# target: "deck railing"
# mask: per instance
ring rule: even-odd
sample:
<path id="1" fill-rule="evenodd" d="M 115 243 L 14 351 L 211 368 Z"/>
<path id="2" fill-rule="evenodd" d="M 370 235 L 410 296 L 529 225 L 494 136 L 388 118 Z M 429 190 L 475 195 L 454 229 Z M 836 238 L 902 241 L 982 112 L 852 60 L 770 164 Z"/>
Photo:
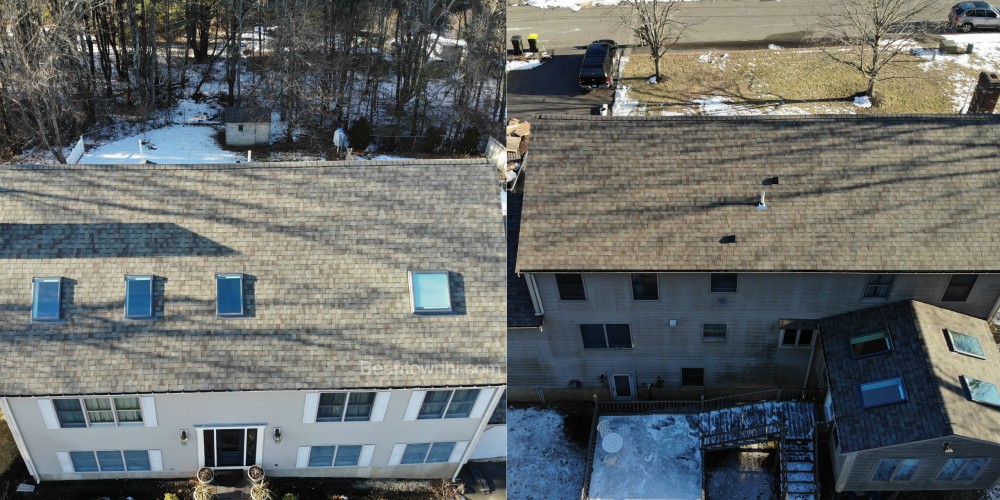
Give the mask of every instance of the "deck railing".
<path id="1" fill-rule="evenodd" d="M 593 462 L 597 436 L 596 426 L 601 415 L 613 415 L 698 413 L 737 406 L 750 403 L 769 401 L 795 401 L 818 402 L 824 395 L 826 389 L 796 389 L 775 388 L 771 389 L 707 399 L 703 397 L 699 400 L 649 401 L 595 401 L 595 405 L 583 486 L 581 490 L 581 500 L 588 500 L 590 479 L 593 471 Z"/>

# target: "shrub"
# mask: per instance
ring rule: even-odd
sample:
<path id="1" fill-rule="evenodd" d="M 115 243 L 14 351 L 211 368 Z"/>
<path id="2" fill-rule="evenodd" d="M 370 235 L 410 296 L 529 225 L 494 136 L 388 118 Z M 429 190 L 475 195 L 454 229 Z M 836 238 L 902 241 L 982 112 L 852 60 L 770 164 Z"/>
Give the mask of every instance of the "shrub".
<path id="1" fill-rule="evenodd" d="M 373 129 L 371 124 L 367 118 L 362 117 L 353 121 L 347 131 L 348 140 L 354 151 L 360 152 L 365 150 L 371 142 Z"/>
<path id="2" fill-rule="evenodd" d="M 292 493 L 287 493 L 282 496 L 281 500 L 298 500 L 298 496 Z"/>
<path id="3" fill-rule="evenodd" d="M 173 493 L 166 493 L 164 496 L 163 500 L 179 500 L 179 496 Z"/>

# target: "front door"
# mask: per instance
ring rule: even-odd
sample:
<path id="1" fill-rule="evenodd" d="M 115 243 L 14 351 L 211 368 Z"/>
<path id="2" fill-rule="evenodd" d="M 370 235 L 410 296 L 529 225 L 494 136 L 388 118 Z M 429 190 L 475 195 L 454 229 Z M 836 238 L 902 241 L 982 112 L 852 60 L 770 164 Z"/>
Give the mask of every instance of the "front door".
<path id="1" fill-rule="evenodd" d="M 217 468 L 238 468 L 250 466 L 258 463 L 258 436 L 261 430 L 256 427 L 248 427 L 244 428 L 217 428 L 201 429 L 201 447 L 203 466 Z"/>

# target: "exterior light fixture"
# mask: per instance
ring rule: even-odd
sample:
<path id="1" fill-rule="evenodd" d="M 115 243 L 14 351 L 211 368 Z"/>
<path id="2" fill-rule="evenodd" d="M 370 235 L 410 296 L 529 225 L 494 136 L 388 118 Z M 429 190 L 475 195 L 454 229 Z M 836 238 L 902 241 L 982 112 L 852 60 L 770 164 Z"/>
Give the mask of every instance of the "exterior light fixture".
<path id="1" fill-rule="evenodd" d="M 281 429 L 276 427 L 273 432 L 273 439 L 275 443 L 280 443 L 282 435 L 281 434 Z"/>
<path id="2" fill-rule="evenodd" d="M 945 442 L 943 445 L 943 451 L 946 453 L 953 453 L 954 451 L 949 442 Z"/>
<path id="3" fill-rule="evenodd" d="M 182 429 L 179 434 L 179 439 L 182 445 L 186 445 L 187 444 L 189 439 L 187 430 L 186 429 Z"/>

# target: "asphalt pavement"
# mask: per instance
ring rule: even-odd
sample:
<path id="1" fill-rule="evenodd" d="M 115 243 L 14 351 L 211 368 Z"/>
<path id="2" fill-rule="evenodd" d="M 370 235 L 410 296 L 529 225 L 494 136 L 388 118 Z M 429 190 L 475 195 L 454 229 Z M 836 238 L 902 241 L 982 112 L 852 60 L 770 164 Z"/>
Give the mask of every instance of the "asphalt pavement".
<path id="1" fill-rule="evenodd" d="M 586 92 L 579 89 L 576 82 L 584 50 L 577 48 L 597 39 L 614 39 L 620 44 L 635 44 L 634 36 L 620 23 L 622 8 L 615 6 L 594 6 L 575 11 L 564 8 L 544 9 L 507 3 L 507 44 L 510 49 L 510 36 L 537 33 L 540 44 L 554 56 L 551 61 L 531 70 L 508 72 L 508 116 L 528 120 L 541 113 L 589 114 L 596 105 L 612 102 L 613 92 L 604 90 Z M 685 2 L 677 18 L 696 24 L 690 28 L 675 49 L 712 48 L 723 49 L 765 47 L 769 44 L 792 46 L 801 44 L 814 32 L 810 24 L 830 0 L 701 0 Z M 935 7 L 927 13 L 925 21 L 944 23 L 949 7 L 957 0 L 935 0 Z"/>

